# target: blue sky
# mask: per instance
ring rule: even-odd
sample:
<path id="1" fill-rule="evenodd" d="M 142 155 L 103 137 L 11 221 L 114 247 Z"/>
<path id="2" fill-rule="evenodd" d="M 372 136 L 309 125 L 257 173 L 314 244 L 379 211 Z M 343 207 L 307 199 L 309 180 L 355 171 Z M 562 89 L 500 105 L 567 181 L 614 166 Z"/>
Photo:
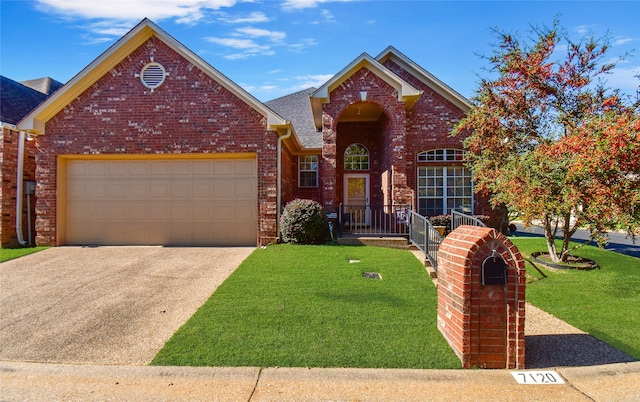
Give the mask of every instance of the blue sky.
<path id="1" fill-rule="evenodd" d="M 635 96 L 640 82 L 634 75 L 640 74 L 640 1 L 417 1 L 274 0 L 0 0 L 0 74 L 17 81 L 49 76 L 65 83 L 96 58 L 144 17 L 149 18 L 217 69 L 262 101 L 273 99 L 311 86 L 319 86 L 365 51 L 375 57 L 388 46 L 392 45 L 464 96 L 471 97 L 477 87 L 478 76 L 488 76 L 482 68 L 488 65 L 479 55 L 489 55 L 495 40 L 491 27 L 526 35 L 530 25 L 551 25 L 556 16 L 574 40 L 592 32 L 597 38 L 609 33 L 612 47 L 608 55 L 610 59 L 632 52 L 608 78 L 609 84 Z"/>

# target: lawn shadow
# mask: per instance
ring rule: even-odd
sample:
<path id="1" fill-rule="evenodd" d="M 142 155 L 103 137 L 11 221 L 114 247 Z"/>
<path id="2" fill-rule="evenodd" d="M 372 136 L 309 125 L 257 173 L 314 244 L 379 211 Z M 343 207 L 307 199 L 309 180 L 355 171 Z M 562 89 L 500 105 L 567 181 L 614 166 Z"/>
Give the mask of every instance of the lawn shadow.
<path id="1" fill-rule="evenodd" d="M 588 334 L 555 334 L 553 335 L 532 335 L 526 336 L 526 369 L 532 369 L 565 366 L 575 367 L 580 366 L 589 366 L 618 363 L 632 362 L 637 360 Z"/>

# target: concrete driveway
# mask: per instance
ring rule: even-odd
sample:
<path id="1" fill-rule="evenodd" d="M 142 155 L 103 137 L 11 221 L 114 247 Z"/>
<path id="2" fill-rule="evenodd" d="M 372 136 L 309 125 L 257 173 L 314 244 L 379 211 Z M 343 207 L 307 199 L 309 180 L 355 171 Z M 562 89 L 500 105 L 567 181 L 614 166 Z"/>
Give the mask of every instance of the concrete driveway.
<path id="1" fill-rule="evenodd" d="M 0 360 L 63 363 L 138 365 L 148 364 L 168 339 L 191 316 L 255 248 L 175 248 L 153 247 L 58 247 L 0 264 Z"/>

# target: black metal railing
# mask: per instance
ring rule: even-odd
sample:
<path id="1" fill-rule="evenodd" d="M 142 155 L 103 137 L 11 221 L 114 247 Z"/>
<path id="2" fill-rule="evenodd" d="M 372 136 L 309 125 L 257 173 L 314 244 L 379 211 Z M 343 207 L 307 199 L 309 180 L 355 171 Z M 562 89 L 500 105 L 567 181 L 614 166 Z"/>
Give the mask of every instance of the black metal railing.
<path id="1" fill-rule="evenodd" d="M 452 209 L 451 222 L 451 231 L 455 230 L 458 227 L 462 225 L 467 225 L 485 227 L 487 226 L 479 219 L 475 217 L 453 210 Z"/>
<path id="2" fill-rule="evenodd" d="M 438 231 L 431 223 L 428 218 L 421 215 L 414 211 L 410 211 L 409 217 L 410 233 L 409 238 L 410 242 L 423 252 L 431 265 L 437 273 L 437 256 L 439 247 L 443 240 L 443 238 Z"/>
<path id="3" fill-rule="evenodd" d="M 338 219 L 339 230 L 341 234 L 365 235 L 376 236 L 406 236 L 409 232 L 408 217 L 411 209 L 409 205 L 353 205 L 339 204 Z"/>

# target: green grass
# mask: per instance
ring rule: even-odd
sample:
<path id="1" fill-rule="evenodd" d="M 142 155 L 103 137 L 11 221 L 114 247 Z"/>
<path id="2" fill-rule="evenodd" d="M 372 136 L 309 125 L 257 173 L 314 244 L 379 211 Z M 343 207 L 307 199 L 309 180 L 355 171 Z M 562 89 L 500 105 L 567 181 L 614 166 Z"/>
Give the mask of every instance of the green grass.
<path id="1" fill-rule="evenodd" d="M 0 248 L 0 262 L 4 262 L 13 259 L 17 258 L 43 250 L 49 248 L 45 246 L 38 247 L 14 248 Z"/>
<path id="2" fill-rule="evenodd" d="M 412 254 L 406 251 L 371 247 L 278 245 L 256 250 L 218 289 L 196 313 L 170 340 L 152 361 L 153 365 L 229 366 L 439 368 L 460 368 L 460 362 L 436 327 L 437 293 L 424 268 Z M 382 280 L 363 278 L 362 272 L 376 272 L 382 274 Z M 353 264 L 349 260 L 361 260 Z"/>
<path id="3" fill-rule="evenodd" d="M 596 261 L 601 268 L 589 271 L 567 270 L 551 270 L 537 265 L 546 278 L 536 272 L 531 263 L 527 261 L 527 272 L 532 274 L 533 279 L 527 286 L 527 300 L 536 306 L 552 314 L 614 347 L 618 348 L 636 359 L 640 359 L 640 292 L 640 259 L 601 249 L 591 246 L 585 246 L 576 250 L 573 254 Z M 534 251 L 547 251 L 544 238 L 511 238 L 513 242 L 527 258 Z"/>

